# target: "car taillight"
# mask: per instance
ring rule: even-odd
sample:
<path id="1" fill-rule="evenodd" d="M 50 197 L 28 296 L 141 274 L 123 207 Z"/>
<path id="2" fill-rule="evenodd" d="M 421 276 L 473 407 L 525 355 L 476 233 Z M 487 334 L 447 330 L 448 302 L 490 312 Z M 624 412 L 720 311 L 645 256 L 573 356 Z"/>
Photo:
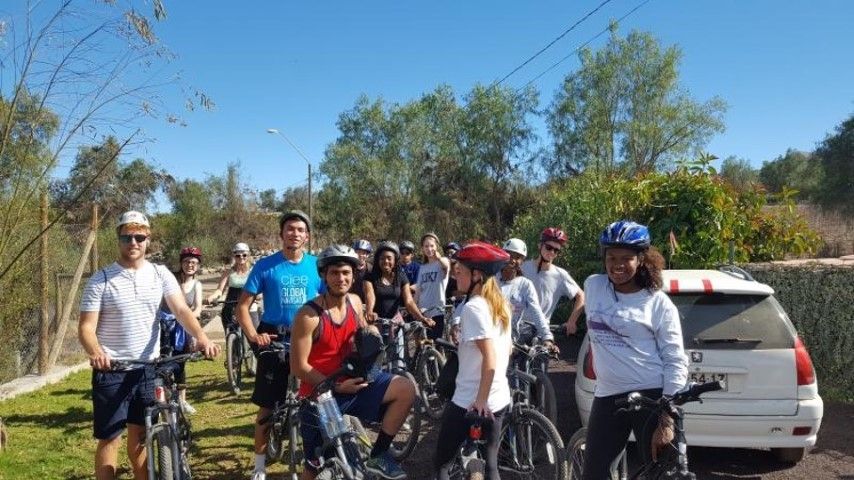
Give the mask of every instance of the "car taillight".
<path id="1" fill-rule="evenodd" d="M 162 386 L 156 386 L 154 392 L 154 394 L 156 402 L 161 403 L 166 403 L 167 399 L 166 396 L 166 388 Z"/>
<path id="2" fill-rule="evenodd" d="M 469 438 L 473 440 L 480 440 L 482 435 L 482 429 L 480 425 L 471 425 L 469 431 Z"/>
<path id="3" fill-rule="evenodd" d="M 815 373 L 811 359 L 807 350 L 800 337 L 796 337 L 794 346 L 795 350 L 796 367 L 797 375 L 797 386 L 809 385 L 815 383 Z"/>
<path id="4" fill-rule="evenodd" d="M 596 375 L 594 370 L 593 361 L 593 355 L 592 350 L 588 350 L 584 360 L 583 369 L 583 373 L 585 377 L 591 380 L 596 380 Z"/>
<path id="5" fill-rule="evenodd" d="M 809 435 L 812 429 L 810 426 L 802 426 L 800 427 L 795 427 L 793 430 L 792 435 L 795 436 L 804 436 Z"/>

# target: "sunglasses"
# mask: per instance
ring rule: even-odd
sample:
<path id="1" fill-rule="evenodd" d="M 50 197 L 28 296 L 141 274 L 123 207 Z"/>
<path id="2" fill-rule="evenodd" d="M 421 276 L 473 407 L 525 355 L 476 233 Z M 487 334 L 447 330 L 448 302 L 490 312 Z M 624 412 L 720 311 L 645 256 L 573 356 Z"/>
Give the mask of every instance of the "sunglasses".
<path id="1" fill-rule="evenodd" d="M 140 244 L 144 242 L 148 239 L 148 236 L 143 234 L 123 234 L 118 236 L 121 243 L 127 244 L 131 243 L 131 239 L 137 242 L 136 243 Z"/>
<path id="2" fill-rule="evenodd" d="M 237 258 L 244 258 L 248 257 L 248 254 L 234 254 L 234 257 Z"/>
<path id="3" fill-rule="evenodd" d="M 549 252 L 559 253 L 561 251 L 561 247 L 554 247 L 550 245 L 546 244 L 543 244 L 543 248 L 544 248 Z"/>

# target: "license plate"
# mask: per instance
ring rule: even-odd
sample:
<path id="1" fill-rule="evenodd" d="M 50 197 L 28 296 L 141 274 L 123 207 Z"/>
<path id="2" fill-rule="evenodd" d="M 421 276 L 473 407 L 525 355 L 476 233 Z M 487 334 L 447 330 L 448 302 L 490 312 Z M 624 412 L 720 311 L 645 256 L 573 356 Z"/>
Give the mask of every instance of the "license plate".
<path id="1" fill-rule="evenodd" d="M 727 374 L 723 373 L 701 372 L 689 372 L 689 381 L 700 383 L 718 381 L 721 383 L 722 389 L 721 391 L 727 391 L 728 387 Z"/>

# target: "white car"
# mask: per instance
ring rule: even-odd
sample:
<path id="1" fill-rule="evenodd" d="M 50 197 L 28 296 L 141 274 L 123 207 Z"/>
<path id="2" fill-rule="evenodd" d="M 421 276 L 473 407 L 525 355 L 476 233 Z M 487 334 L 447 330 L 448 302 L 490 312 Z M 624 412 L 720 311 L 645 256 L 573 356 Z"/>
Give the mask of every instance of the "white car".
<path id="1" fill-rule="evenodd" d="M 689 359 L 689 379 L 698 382 L 721 380 L 725 390 L 704 394 L 702 403 L 696 402 L 685 405 L 684 425 L 688 444 L 694 446 L 749 448 L 770 448 L 780 461 L 790 463 L 799 462 L 807 450 L 815 444 L 823 413 L 823 404 L 810 357 L 786 313 L 774 297 L 772 287 L 756 281 L 746 272 L 736 267 L 722 267 L 721 270 L 664 270 L 662 287 L 678 308 L 682 325 L 685 352 Z M 595 361 L 590 353 L 586 336 L 579 350 L 575 394 L 582 425 L 587 425 L 595 389 Z"/>

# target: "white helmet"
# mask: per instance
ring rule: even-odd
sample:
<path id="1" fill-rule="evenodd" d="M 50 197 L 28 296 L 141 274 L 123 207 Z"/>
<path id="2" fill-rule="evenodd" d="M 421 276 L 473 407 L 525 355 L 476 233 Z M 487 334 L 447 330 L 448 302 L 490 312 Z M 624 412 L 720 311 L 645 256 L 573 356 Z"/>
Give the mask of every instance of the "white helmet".
<path id="1" fill-rule="evenodd" d="M 523 256 L 523 257 L 527 257 L 527 248 L 525 243 L 523 240 L 516 238 L 511 238 L 504 243 L 502 247 L 506 252 L 511 253 L 516 253 Z"/>
<path id="2" fill-rule="evenodd" d="M 249 246 L 246 243 L 240 242 L 236 244 L 235 244 L 232 249 L 232 253 L 245 252 L 250 252 Z"/>
<path id="3" fill-rule="evenodd" d="M 136 211 L 125 211 L 120 217 L 117 224 L 117 227 L 132 223 L 141 225 L 146 227 L 150 227 L 149 221 L 147 217 L 143 213 Z"/>

